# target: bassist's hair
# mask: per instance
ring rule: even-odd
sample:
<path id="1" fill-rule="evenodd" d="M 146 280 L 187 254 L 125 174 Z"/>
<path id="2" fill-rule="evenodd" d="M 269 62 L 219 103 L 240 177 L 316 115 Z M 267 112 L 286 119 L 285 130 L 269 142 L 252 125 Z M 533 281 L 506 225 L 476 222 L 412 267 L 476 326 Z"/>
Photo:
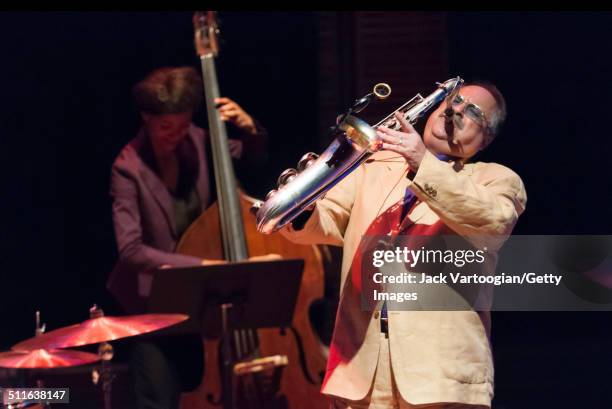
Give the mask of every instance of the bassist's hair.
<path id="1" fill-rule="evenodd" d="M 201 102 L 202 98 L 202 82 L 194 67 L 185 66 L 183 67 L 167 67 L 156 69 L 133 87 L 132 93 L 136 107 L 139 111 L 156 115 L 160 114 L 179 113 L 191 111 L 195 111 Z"/>

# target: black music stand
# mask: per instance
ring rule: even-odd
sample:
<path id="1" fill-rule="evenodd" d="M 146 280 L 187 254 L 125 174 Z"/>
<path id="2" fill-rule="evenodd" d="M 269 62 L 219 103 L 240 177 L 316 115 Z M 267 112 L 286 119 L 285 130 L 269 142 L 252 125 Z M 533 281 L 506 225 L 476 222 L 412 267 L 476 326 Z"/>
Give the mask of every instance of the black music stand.
<path id="1" fill-rule="evenodd" d="M 284 259 L 280 260 L 255 262 L 240 262 L 216 265 L 161 269 L 155 271 L 149 301 L 149 313 L 180 313 L 190 315 L 190 320 L 165 330 L 164 334 L 191 333 L 201 333 L 206 337 L 222 339 L 223 383 L 222 397 L 224 409 L 235 409 L 233 381 L 233 370 L 234 362 L 229 341 L 234 330 L 273 327 L 287 327 L 291 325 L 305 262 L 301 259 Z"/>

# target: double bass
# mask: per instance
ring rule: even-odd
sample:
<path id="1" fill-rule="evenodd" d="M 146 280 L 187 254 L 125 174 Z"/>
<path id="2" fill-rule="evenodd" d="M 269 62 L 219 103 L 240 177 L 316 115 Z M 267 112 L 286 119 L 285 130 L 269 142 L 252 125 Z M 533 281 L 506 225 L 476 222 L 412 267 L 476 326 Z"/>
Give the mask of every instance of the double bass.
<path id="1" fill-rule="evenodd" d="M 234 406 L 238 408 L 271 408 L 310 409 L 325 408 L 329 405 L 320 390 L 326 363 L 326 348 L 314 330 L 309 314 L 310 304 L 324 296 L 323 260 L 320 252 L 316 246 L 295 245 L 278 234 L 264 236 L 257 231 L 255 219 L 249 210 L 255 201 L 238 190 L 228 144 L 225 124 L 220 118 L 213 99 L 220 97 L 214 60 L 218 52 L 218 28 L 214 11 L 194 13 L 195 46 L 201 62 L 217 193 L 217 201 L 212 205 L 186 230 L 177 247 L 177 252 L 207 259 L 224 259 L 230 262 L 246 260 L 250 257 L 275 253 L 285 258 L 300 258 L 306 261 L 291 328 L 282 329 L 267 329 L 247 330 L 235 337 L 237 345 L 232 345 L 233 352 L 240 351 L 234 358 L 247 364 L 261 357 L 276 356 L 287 356 L 287 364 L 272 371 L 251 372 L 245 375 L 236 375 L 237 394 Z M 197 391 L 182 396 L 181 409 L 220 409 L 225 401 L 223 397 L 219 339 L 209 338 L 204 334 L 205 366 L 203 379 Z"/>

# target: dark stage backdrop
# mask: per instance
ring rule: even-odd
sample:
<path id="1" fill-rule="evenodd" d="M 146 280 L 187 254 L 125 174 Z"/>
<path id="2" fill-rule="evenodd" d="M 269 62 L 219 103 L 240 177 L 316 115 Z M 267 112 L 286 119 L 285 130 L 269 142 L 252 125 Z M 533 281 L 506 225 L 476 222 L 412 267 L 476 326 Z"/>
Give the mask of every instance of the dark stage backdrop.
<path id="1" fill-rule="evenodd" d="M 139 120 L 130 102 L 130 87 L 152 69 L 166 65 L 199 65 L 192 46 L 191 13 L 0 13 L 1 86 L 0 135 L 3 181 L 0 274 L 0 349 L 32 335 L 34 311 L 40 309 L 50 329 L 87 319 L 87 309 L 96 301 L 110 314 L 118 311 L 103 286 L 116 258 L 108 191 L 110 165 L 120 149 L 136 132 Z M 480 159 L 507 164 L 524 178 L 529 197 L 528 207 L 514 232 L 521 234 L 610 233 L 612 188 L 609 167 L 612 143 L 608 124 L 612 110 L 612 58 L 605 47 L 612 36 L 612 15 L 608 13 L 449 13 L 447 20 L 449 74 L 488 79 L 498 84 L 508 101 L 509 119 L 503 134 Z M 281 170 L 294 164 L 303 152 L 320 149 L 318 130 L 317 14 L 289 12 L 285 13 L 221 13 L 225 41 L 218 65 L 222 93 L 235 99 L 270 129 L 270 160 L 252 180 L 244 181 L 255 195 L 266 193 Z M 496 408 L 568 407 L 609 408 L 612 404 L 607 385 L 612 375 L 612 317 L 605 313 L 494 313 L 493 340 L 496 363 Z M 406 56 L 405 75 L 410 75 L 410 60 L 420 56 Z M 370 64 L 386 64 L 383 54 Z M 204 125 L 202 112 L 196 121 Z"/>
<path id="2" fill-rule="evenodd" d="M 601 47 L 612 35 L 612 13 L 451 13 L 448 22 L 450 71 L 467 77 L 489 79 L 497 84 L 506 97 L 508 108 L 507 126 L 501 136 L 482 156 L 482 160 L 500 162 L 514 169 L 524 180 L 528 195 L 527 210 L 516 227 L 514 234 L 611 234 L 612 173 L 609 167 L 612 142 L 609 122 L 612 109 L 612 56 Z M 612 315 L 608 313 L 499 313 L 493 313 L 493 343 L 496 366 L 496 409 L 525 408 L 567 408 L 578 407 L 603 409 L 612 407 L 612 394 L 607 386 L 612 375 Z"/>

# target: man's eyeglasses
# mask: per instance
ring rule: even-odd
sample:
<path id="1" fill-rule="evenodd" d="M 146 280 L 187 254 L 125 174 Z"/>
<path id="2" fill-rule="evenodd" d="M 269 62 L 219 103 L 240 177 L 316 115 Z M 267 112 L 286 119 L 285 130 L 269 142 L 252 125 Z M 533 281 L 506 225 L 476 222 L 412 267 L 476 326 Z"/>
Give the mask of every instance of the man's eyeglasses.
<path id="1" fill-rule="evenodd" d="M 458 94 L 452 102 L 452 106 L 456 107 L 464 103 L 465 104 L 461 112 L 480 125 L 488 128 L 488 123 L 485 115 L 482 109 L 477 105 L 466 100 L 462 95 Z"/>

